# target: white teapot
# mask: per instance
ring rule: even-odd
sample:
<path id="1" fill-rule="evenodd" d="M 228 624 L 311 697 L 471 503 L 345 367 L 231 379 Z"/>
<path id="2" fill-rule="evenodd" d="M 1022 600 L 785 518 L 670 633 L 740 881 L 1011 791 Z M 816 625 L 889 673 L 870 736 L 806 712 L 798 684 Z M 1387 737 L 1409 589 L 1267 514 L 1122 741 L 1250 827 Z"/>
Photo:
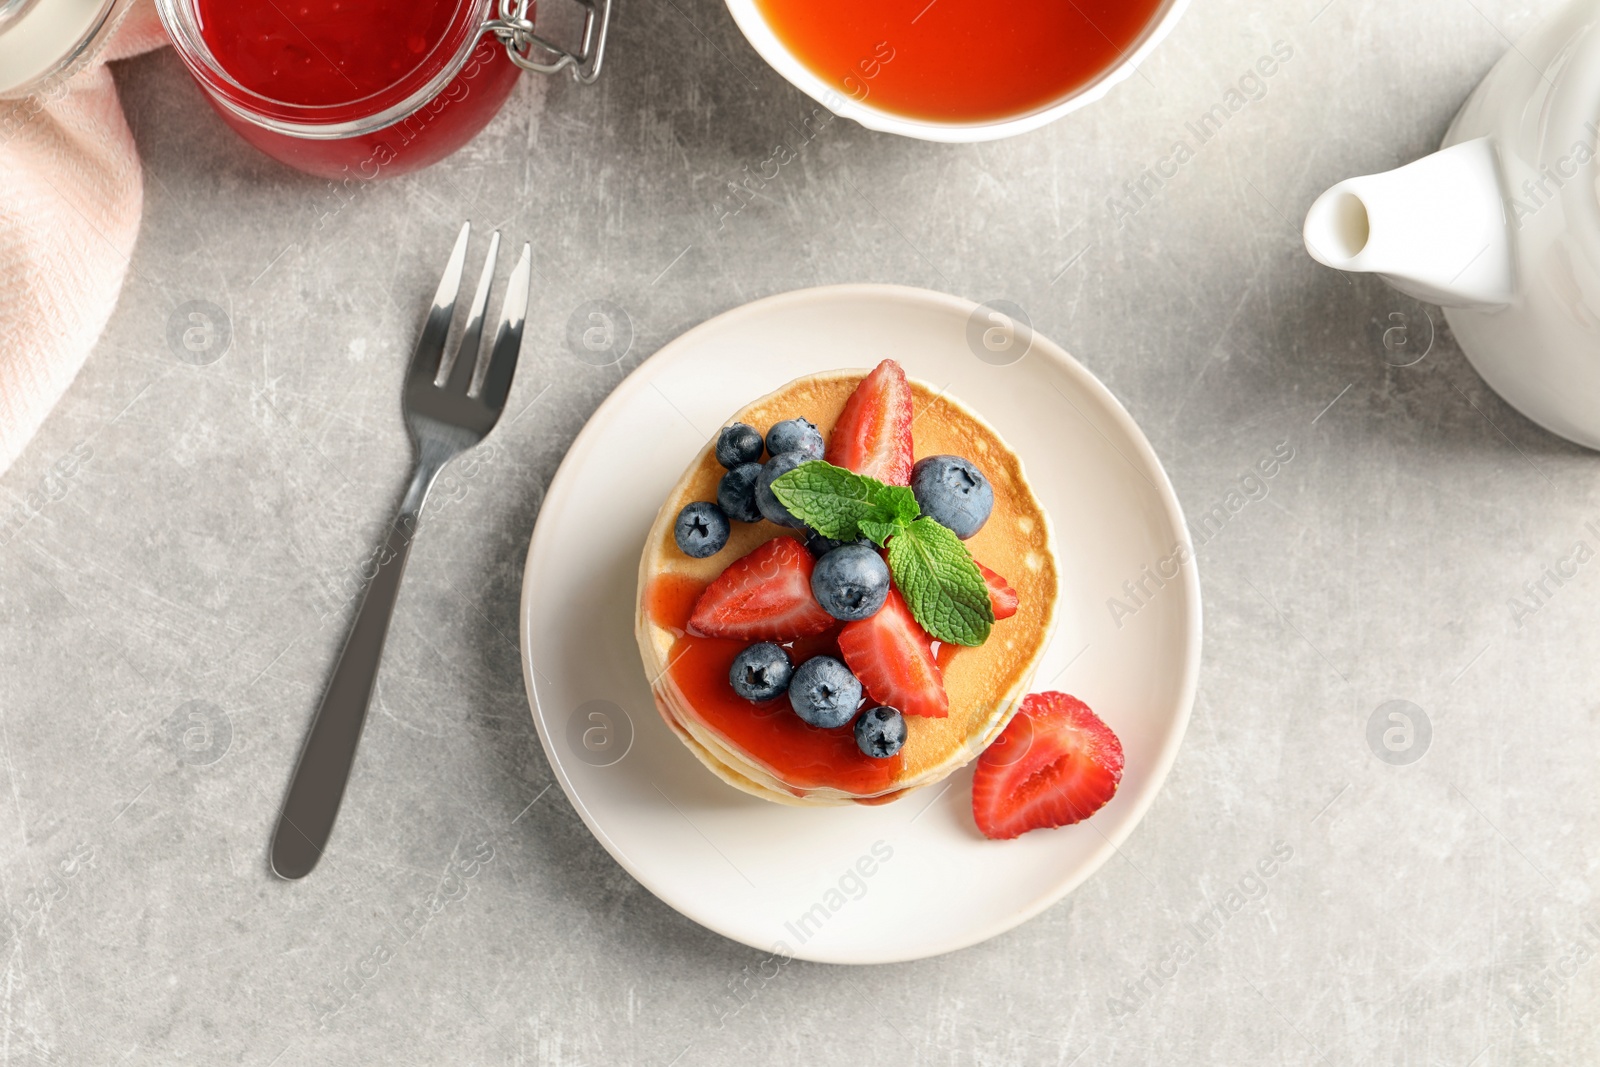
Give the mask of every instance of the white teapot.
<path id="1" fill-rule="evenodd" d="M 1544 427 L 1590 448 L 1600 449 L 1600 107 L 1600 0 L 1576 0 L 1504 56 L 1477 87 L 1452 122 L 1439 152 L 1393 171 L 1342 181 L 1315 200 L 1304 223 L 1305 245 L 1314 259 L 1342 271 L 1375 273 L 1396 288 L 1425 302 L 1439 304 L 1465 354 L 1485 381 L 1521 412 Z"/>

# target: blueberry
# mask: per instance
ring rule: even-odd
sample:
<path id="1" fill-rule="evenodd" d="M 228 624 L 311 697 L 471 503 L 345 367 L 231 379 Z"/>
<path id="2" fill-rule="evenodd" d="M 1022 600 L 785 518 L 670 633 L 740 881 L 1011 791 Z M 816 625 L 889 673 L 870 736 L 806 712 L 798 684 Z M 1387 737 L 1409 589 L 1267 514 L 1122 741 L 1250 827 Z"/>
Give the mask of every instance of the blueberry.
<path id="1" fill-rule="evenodd" d="M 736 423 L 722 429 L 715 448 L 716 459 L 725 468 L 732 469 L 744 464 L 760 461 L 763 449 L 763 437 L 752 427 L 743 423 Z"/>
<path id="2" fill-rule="evenodd" d="M 748 701 L 757 702 L 773 699 L 788 690 L 794 671 L 789 655 L 778 645 L 768 641 L 750 645 L 738 654 L 730 668 L 729 681 L 736 694 Z"/>
<path id="3" fill-rule="evenodd" d="M 990 516 L 994 501 L 993 490 L 985 475 L 961 456 L 938 455 L 924 458 L 916 463 L 912 470 L 911 487 L 923 514 L 945 526 L 962 539 L 970 538 L 980 530 Z"/>
<path id="4" fill-rule="evenodd" d="M 898 709 L 887 706 L 879 706 L 864 711 L 857 720 L 854 727 L 854 733 L 857 744 L 862 753 L 870 757 L 880 759 L 892 757 L 900 751 L 907 738 L 907 728 L 903 715 Z"/>
<path id="5" fill-rule="evenodd" d="M 817 561 L 811 579 L 811 590 L 819 605 L 832 616 L 843 621 L 856 621 L 871 617 L 883 606 L 890 586 L 890 572 L 883 558 L 872 548 L 849 543 L 827 554 Z"/>
<path id="6" fill-rule="evenodd" d="M 853 541 L 840 541 L 827 538 L 812 529 L 807 534 L 805 541 L 806 546 L 813 556 L 819 559 L 823 556 L 847 544 L 856 544 L 872 548 L 872 543 L 867 537 L 861 537 Z"/>
<path id="7" fill-rule="evenodd" d="M 696 501 L 685 506 L 678 515 L 674 531 L 676 543 L 685 554 L 693 558 L 706 558 L 720 551 L 727 542 L 731 528 L 728 518 L 721 508 L 708 502 Z"/>
<path id="8" fill-rule="evenodd" d="M 814 459 L 822 459 L 825 451 L 824 439 L 814 424 L 802 418 L 796 418 L 775 423 L 768 431 L 766 442 L 769 455 L 775 456 L 792 451 L 799 451 Z"/>
<path id="9" fill-rule="evenodd" d="M 808 724 L 822 728 L 833 728 L 844 725 L 854 716 L 862 695 L 862 687 L 855 675 L 839 660 L 829 656 L 817 656 L 805 661 L 795 670 L 789 689 L 790 702 L 797 715 Z"/>
<path id="10" fill-rule="evenodd" d="M 763 469 L 761 464 L 752 462 L 740 465 L 727 471 L 720 480 L 717 493 L 717 503 L 731 519 L 752 524 L 763 518 L 755 500 L 755 487 Z"/>
<path id="11" fill-rule="evenodd" d="M 779 525 L 795 528 L 803 528 L 805 524 L 793 515 L 780 503 L 772 492 L 771 485 L 777 478 L 814 458 L 802 452 L 792 451 L 776 455 L 766 463 L 756 484 L 755 497 L 758 508 L 763 517 Z"/>

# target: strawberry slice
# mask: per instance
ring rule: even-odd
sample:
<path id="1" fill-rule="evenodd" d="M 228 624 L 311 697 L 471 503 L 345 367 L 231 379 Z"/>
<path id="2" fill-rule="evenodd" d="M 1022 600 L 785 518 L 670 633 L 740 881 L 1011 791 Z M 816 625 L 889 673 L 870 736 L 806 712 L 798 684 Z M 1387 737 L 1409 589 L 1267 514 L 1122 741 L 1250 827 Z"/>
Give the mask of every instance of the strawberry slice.
<path id="1" fill-rule="evenodd" d="M 1002 576 L 987 567 L 980 562 L 974 561 L 983 577 L 988 589 L 994 616 L 997 621 L 1009 618 L 1017 613 L 1020 601 L 1019 595 Z"/>
<path id="2" fill-rule="evenodd" d="M 992 839 L 1011 839 L 1033 829 L 1057 827 L 1082 821 L 1104 806 L 1116 792 L 1124 767 L 1123 751 L 1115 733 L 1082 702 L 1060 691 L 1029 695 L 999 738 L 979 756 L 972 786 L 973 813 L 981 833 Z"/>
<path id="3" fill-rule="evenodd" d="M 846 624 L 838 636 L 839 647 L 846 663 L 876 702 L 897 708 L 905 715 L 943 718 L 948 716 L 949 702 L 942 681 L 942 675 L 931 649 L 931 639 L 916 622 L 899 591 L 891 587 L 883 607 L 870 618 Z"/>
<path id="4" fill-rule="evenodd" d="M 912 423 L 913 419 L 912 393 L 902 368 L 893 360 L 883 360 L 858 386 L 847 402 L 830 435 L 825 458 L 830 463 L 891 485 L 909 486 L 913 463 Z"/>
<path id="5" fill-rule="evenodd" d="M 689 631 L 698 636 L 747 640 L 785 641 L 819 634 L 834 626 L 835 620 L 816 601 L 810 590 L 814 561 L 810 552 L 795 538 L 778 536 L 732 564 L 699 596 L 689 620 Z"/>

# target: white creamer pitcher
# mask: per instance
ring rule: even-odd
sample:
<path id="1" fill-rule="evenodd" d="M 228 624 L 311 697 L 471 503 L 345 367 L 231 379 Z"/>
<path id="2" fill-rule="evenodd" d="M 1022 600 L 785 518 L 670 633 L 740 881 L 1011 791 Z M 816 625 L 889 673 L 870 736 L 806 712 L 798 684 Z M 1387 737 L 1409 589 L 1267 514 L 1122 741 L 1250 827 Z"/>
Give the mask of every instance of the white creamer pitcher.
<path id="1" fill-rule="evenodd" d="M 1600 132 L 1600 0 L 1575 0 L 1496 63 L 1454 118 L 1439 152 L 1396 170 L 1340 182 L 1317 199 L 1304 222 L 1305 247 L 1316 260 L 1339 270 L 1375 273 L 1404 293 L 1441 306 L 1464 352 L 1486 382 L 1533 421 L 1587 447 L 1600 449 Z"/>

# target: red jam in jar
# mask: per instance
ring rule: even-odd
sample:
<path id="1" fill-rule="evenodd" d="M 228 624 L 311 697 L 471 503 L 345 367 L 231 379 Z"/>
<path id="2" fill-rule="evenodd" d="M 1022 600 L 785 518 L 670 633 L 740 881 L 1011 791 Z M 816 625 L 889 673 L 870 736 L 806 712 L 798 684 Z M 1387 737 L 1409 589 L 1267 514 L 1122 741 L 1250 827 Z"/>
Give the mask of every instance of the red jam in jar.
<path id="1" fill-rule="evenodd" d="M 402 174 L 435 162 L 465 144 L 489 122 L 508 98 L 520 71 L 498 39 L 483 28 L 492 15 L 490 0 L 276 0 L 262 4 L 233 0 L 160 0 L 158 6 L 179 52 L 226 122 L 258 149 L 298 169 L 324 177 L 365 179 Z"/>
<path id="2" fill-rule="evenodd" d="M 443 39 L 457 5 L 453 0 L 423 0 L 405 5 L 379 0 L 285 0 L 281 3 L 251 4 L 228 0 L 196 0 L 201 35 L 224 68 L 246 88 L 288 103 L 336 106 L 371 96 L 394 84 L 425 60 Z"/>

